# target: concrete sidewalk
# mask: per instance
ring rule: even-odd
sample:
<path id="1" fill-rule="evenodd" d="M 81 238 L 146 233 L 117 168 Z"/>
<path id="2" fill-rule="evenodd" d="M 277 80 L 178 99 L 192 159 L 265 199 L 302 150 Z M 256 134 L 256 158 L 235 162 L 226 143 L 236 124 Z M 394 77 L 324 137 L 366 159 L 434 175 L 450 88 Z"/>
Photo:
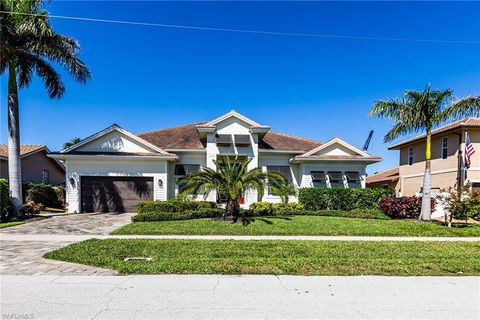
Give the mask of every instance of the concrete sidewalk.
<path id="1" fill-rule="evenodd" d="M 76 242 L 94 238 L 99 239 L 186 239 L 209 240 L 291 240 L 314 241 L 425 241 L 448 242 L 456 241 L 465 242 L 480 242 L 480 237 L 409 237 L 363 236 L 288 236 L 274 235 L 254 236 L 232 235 L 104 235 L 86 234 L 82 235 L 68 234 L 61 235 L 57 234 L 10 234 L 4 233 L 0 235 L 0 241 L 33 241 L 56 242 Z"/>
<path id="2" fill-rule="evenodd" d="M 480 277 L 314 277 L 292 276 L 228 276 L 206 275 L 157 275 L 152 276 L 85 276 L 81 277 L 71 276 L 56 277 L 52 276 L 2 276 L 0 281 L 2 297 L 1 302 L 2 318 L 11 315 L 26 315 L 33 319 L 319 319 L 480 319 Z"/>

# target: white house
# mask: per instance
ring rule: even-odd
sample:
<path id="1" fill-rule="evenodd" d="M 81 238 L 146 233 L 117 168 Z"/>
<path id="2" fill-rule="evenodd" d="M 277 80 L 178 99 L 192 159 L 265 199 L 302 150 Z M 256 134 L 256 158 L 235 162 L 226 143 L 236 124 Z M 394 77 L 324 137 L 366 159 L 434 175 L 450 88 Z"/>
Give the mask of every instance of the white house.
<path id="1" fill-rule="evenodd" d="M 365 188 L 365 166 L 382 160 L 336 138 L 324 143 L 317 141 L 271 131 L 269 126 L 262 125 L 232 110 L 214 120 L 137 134 L 131 133 L 115 124 L 62 151 L 49 154 L 53 158 L 63 160 L 66 165 L 66 197 L 68 212 L 86 212 L 135 211 L 135 207 L 138 202 L 148 200 L 162 201 L 175 197 L 179 192 L 177 183 L 178 179 L 203 167 L 215 168 L 213 160 L 220 160 L 224 156 L 232 156 L 240 158 L 251 158 L 250 168 L 260 167 L 265 171 L 280 171 L 295 187 L 324 187 Z M 242 204 L 246 206 L 257 201 L 280 202 L 279 197 L 266 190 L 261 200 L 257 192 L 251 191 L 245 197 Z M 213 201 L 217 201 L 217 195 L 212 193 L 207 199 Z"/>

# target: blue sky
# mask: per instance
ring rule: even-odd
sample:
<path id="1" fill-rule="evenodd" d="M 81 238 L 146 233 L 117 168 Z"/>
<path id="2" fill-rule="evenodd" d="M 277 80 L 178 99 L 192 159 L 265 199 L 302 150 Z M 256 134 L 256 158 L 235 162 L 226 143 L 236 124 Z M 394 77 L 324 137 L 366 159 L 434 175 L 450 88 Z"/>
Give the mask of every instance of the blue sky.
<path id="1" fill-rule="evenodd" d="M 41 83 L 36 79 L 30 87 L 20 91 L 21 143 L 47 144 L 51 150 L 58 150 L 65 141 L 77 136 L 83 138 L 115 122 L 134 133 L 211 119 L 233 108 L 257 121 L 271 126 L 273 130 L 325 141 L 336 135 L 361 148 L 371 128 L 375 131 L 369 152 L 384 157 L 384 161 L 369 168 L 370 173 L 397 165 L 398 157 L 396 151 L 387 151 L 382 139 L 391 124 L 384 120 L 371 118 L 366 114 L 376 99 L 400 96 L 404 89 L 422 89 L 428 82 L 435 88 L 453 88 L 457 97 L 480 92 L 480 44 L 454 44 L 422 42 L 334 39 L 188 30 L 51 19 L 57 31 L 77 38 L 82 46 L 81 57 L 91 68 L 93 79 L 86 85 L 77 84 L 62 72 L 68 90 L 62 100 L 49 99 Z M 416 2 L 310 2 L 300 3 L 278 2 L 192 2 L 87 2 L 55 1 L 47 8 L 52 14 L 108 19 L 285 32 L 400 38 L 480 41 L 480 3 Z M 6 75 L 1 76 L 1 142 L 6 143 Z"/>

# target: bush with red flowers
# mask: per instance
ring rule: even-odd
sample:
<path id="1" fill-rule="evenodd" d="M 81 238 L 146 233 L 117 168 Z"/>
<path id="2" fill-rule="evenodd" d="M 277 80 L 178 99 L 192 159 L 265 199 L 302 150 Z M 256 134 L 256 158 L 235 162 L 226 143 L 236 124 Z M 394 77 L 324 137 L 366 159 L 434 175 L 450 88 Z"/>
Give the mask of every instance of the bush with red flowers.
<path id="1" fill-rule="evenodd" d="M 379 206 L 382 212 L 386 215 L 390 217 L 395 219 L 408 218 L 414 218 L 418 217 L 421 211 L 421 206 L 422 198 L 414 196 L 405 196 L 403 197 L 386 197 L 379 200 Z M 436 201 L 432 198 L 432 211 L 435 209 Z"/>

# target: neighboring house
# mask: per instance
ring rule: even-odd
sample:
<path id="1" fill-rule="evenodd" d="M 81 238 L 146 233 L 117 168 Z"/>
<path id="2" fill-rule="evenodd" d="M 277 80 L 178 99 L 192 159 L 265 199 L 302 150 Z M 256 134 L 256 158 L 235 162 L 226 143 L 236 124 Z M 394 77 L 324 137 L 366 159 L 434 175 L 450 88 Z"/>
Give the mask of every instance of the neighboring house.
<path id="1" fill-rule="evenodd" d="M 250 168 L 260 167 L 265 171 L 279 171 L 296 187 L 365 187 L 365 170 L 367 165 L 381 160 L 337 138 L 331 140 L 325 143 L 271 131 L 269 126 L 262 125 L 232 110 L 214 120 L 147 132 L 135 135 L 114 124 L 70 147 L 49 156 L 65 161 L 67 170 L 66 178 L 67 202 L 69 212 L 114 211 L 136 211 L 136 205 L 139 201 L 150 200 L 164 201 L 179 194 L 178 180 L 190 173 L 198 171 L 203 167 L 215 168 L 214 160 L 221 161 L 223 156 L 241 159 L 251 158 Z M 280 198 L 266 190 L 262 200 L 256 191 L 250 191 L 243 200 L 243 207 L 260 200 L 279 203 Z M 207 200 L 220 201 L 214 192 L 208 195 Z"/>
<path id="2" fill-rule="evenodd" d="M 432 131 L 432 159 L 431 163 L 432 179 L 432 193 L 439 193 L 442 189 L 457 188 L 464 185 L 468 182 L 472 183 L 473 188 L 480 191 L 480 118 L 467 118 L 441 127 Z M 398 190 L 400 194 L 407 196 L 420 193 L 422 188 L 425 168 L 425 146 L 426 142 L 425 133 L 395 144 L 389 147 L 389 150 L 400 150 L 399 183 Z M 471 165 L 469 169 L 465 171 L 465 141 L 467 131 L 476 152 L 471 159 Z"/>
<path id="3" fill-rule="evenodd" d="M 395 190 L 398 192 L 400 191 L 399 174 L 399 168 L 397 167 L 385 171 L 376 173 L 372 175 L 367 176 L 366 181 L 366 186 L 370 188 L 390 188 Z"/>
<path id="4" fill-rule="evenodd" d="M 33 145 L 21 144 L 20 149 L 22 179 L 24 183 L 38 183 L 61 184 L 65 182 L 65 169 L 63 165 L 57 161 L 47 156 L 50 151 L 45 145 Z M 0 177 L 3 178 L 8 179 L 8 144 L 0 144 Z"/>

